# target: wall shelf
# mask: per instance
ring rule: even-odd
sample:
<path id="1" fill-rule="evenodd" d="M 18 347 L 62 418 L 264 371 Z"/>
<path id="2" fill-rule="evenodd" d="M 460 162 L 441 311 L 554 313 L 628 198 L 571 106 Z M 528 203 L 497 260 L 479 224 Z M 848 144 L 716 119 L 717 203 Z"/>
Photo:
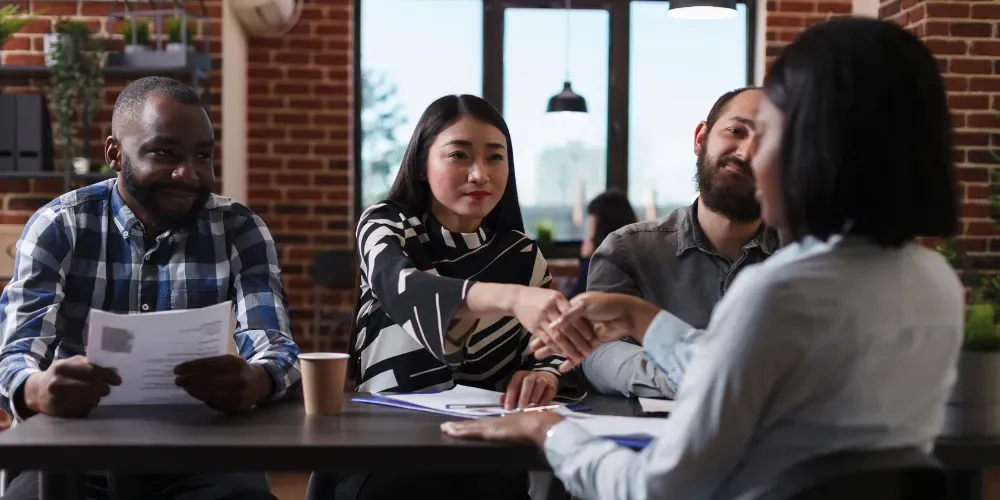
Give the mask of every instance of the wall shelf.
<path id="1" fill-rule="evenodd" d="M 191 64 L 181 67 L 144 67 L 122 66 L 104 66 L 103 71 L 106 78 L 132 80 L 148 76 L 162 76 L 188 82 L 196 93 L 200 95 L 205 111 L 209 112 L 212 99 L 210 84 L 211 57 L 205 56 L 193 58 Z M 11 171 L 0 171 L 0 179 L 64 179 L 63 191 L 67 192 L 72 189 L 74 181 L 98 181 L 110 178 L 113 174 L 93 172 L 85 174 L 57 171 L 31 171 L 27 172 Z M 47 82 L 50 75 L 50 68 L 43 66 L 24 66 L 0 65 L 0 94 L 4 86 L 15 86 L 29 84 L 34 81 Z M 83 129 L 89 131 L 91 124 L 85 123 Z M 89 132 L 84 132 L 86 137 L 90 137 Z M 85 143 L 85 151 L 90 149 Z"/>
<path id="2" fill-rule="evenodd" d="M 0 171 L 0 179 L 64 179 L 68 177 L 69 180 L 98 181 L 109 179 L 117 175 L 113 172 L 108 173 L 92 172 L 84 174 L 71 173 L 69 176 L 64 172 L 52 171 Z"/>

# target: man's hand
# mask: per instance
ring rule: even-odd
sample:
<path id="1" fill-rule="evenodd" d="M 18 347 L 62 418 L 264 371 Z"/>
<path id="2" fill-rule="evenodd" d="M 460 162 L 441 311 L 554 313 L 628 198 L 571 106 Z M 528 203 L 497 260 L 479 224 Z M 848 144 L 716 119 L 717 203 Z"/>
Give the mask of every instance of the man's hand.
<path id="1" fill-rule="evenodd" d="M 533 339 L 530 345 L 537 360 L 554 355 L 562 355 L 562 346 L 568 342 L 576 344 L 585 340 L 579 336 L 579 330 L 575 325 L 582 320 L 591 325 L 594 337 L 591 341 L 595 346 L 620 339 L 626 336 L 631 336 L 641 343 L 649 324 L 659 311 L 658 307 L 650 303 L 629 295 L 598 292 L 587 292 L 572 299 L 572 307 L 547 327 L 549 334 L 546 338 L 541 337 Z M 560 371 L 565 373 L 577 366 L 581 360 L 570 358 L 560 366 Z"/>
<path id="2" fill-rule="evenodd" d="M 511 414 L 498 418 L 478 419 L 454 422 L 447 422 L 441 425 L 442 432 L 451 437 L 466 439 L 510 442 L 532 444 L 540 448 L 544 446 L 547 433 L 552 427 L 562 421 L 562 416 L 556 413 L 547 411 Z"/>
<path id="3" fill-rule="evenodd" d="M 517 408 L 525 408 L 531 405 L 545 405 L 552 401 L 557 394 L 558 386 L 558 378 L 553 373 L 542 371 L 516 371 L 508 384 L 506 392 L 501 398 L 501 402 L 508 411 Z"/>
<path id="4" fill-rule="evenodd" d="M 193 397 L 204 402 L 213 409 L 224 412 L 234 412 L 246 410 L 270 396 L 273 391 L 273 382 L 268 372 L 262 365 L 249 363 L 241 357 L 229 354 L 225 355 L 200 359 L 180 364 L 175 368 L 176 384 Z"/>
<path id="5" fill-rule="evenodd" d="M 571 333 L 560 336 L 553 336 L 549 330 L 549 325 L 563 316 L 571 307 L 570 303 L 561 292 L 544 288 L 520 286 L 513 298 L 512 313 L 533 336 L 544 339 L 546 344 L 554 343 L 558 349 L 561 356 L 579 363 L 594 350 L 593 340 L 594 335 L 589 324 L 577 318 L 567 318 L 562 324 L 562 329 Z"/>
<path id="6" fill-rule="evenodd" d="M 32 412 L 64 417 L 86 417 L 102 398 L 110 393 L 110 386 L 119 386 L 122 380 L 114 370 L 90 364 L 84 356 L 75 356 L 71 358 L 54 361 L 47 370 L 29 375 L 23 386 L 24 405 Z"/>

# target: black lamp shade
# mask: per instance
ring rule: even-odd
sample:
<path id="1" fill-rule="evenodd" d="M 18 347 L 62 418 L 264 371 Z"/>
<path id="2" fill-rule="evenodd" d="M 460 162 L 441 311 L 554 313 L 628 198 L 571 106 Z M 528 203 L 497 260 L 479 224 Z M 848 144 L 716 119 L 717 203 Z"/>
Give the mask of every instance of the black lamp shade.
<path id="1" fill-rule="evenodd" d="M 677 17 L 696 18 L 722 18 L 734 16 L 738 14 L 736 7 L 736 0 L 669 0 L 669 10 L 671 14 Z"/>
<path id="2" fill-rule="evenodd" d="M 551 113 L 556 112 L 570 112 L 587 113 L 587 107 L 585 99 L 581 96 L 572 91 L 570 82 L 566 81 L 561 92 L 550 98 L 547 111 Z"/>

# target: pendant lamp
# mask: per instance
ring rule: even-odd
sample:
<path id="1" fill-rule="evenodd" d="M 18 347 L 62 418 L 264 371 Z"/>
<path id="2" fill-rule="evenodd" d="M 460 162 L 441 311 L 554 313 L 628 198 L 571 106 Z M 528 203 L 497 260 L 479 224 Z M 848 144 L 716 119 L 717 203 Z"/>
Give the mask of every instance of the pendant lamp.
<path id="1" fill-rule="evenodd" d="M 726 19 L 734 17 L 738 15 L 735 0 L 670 0 L 669 5 L 668 15 L 680 19 Z"/>
<path id="2" fill-rule="evenodd" d="M 563 90 L 559 93 L 550 98 L 548 105 L 547 112 L 552 113 L 587 113 L 587 106 L 584 98 L 572 90 L 569 74 L 570 72 L 570 26 L 571 0 L 566 0 L 566 66 L 565 64 L 566 75 Z"/>

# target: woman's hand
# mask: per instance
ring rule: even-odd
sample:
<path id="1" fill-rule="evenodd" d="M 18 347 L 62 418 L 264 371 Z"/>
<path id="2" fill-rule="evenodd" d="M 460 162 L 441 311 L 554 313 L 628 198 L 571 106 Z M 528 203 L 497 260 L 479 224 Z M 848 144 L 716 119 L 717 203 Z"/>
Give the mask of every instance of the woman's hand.
<path id="1" fill-rule="evenodd" d="M 512 300 L 511 312 L 531 335 L 545 339 L 551 337 L 548 327 L 570 308 L 569 300 L 559 291 L 543 288 L 520 286 Z M 554 345 L 558 348 L 558 355 L 578 363 L 594 351 L 594 334 L 589 324 L 578 318 L 567 318 L 562 325 L 562 329 L 571 333 L 545 342 Z"/>
<path id="2" fill-rule="evenodd" d="M 588 340 L 595 346 L 620 339 L 626 336 L 631 336 L 641 343 L 649 324 L 660 310 L 655 305 L 629 295 L 598 292 L 587 292 L 572 299 L 572 307 L 546 327 L 547 336 L 534 339 L 531 343 L 531 347 L 537 360 L 554 355 L 561 355 L 563 345 L 568 343 L 576 344 L 584 341 L 575 325 L 582 321 L 592 326 L 591 332 L 595 335 Z M 570 358 L 560 366 L 560 371 L 567 372 L 579 364 L 575 359 Z"/>
<path id="3" fill-rule="evenodd" d="M 544 371 L 531 371 L 523 370 L 515 372 L 507 387 L 506 393 L 501 398 L 501 403 L 507 411 L 517 408 L 525 408 L 531 405 L 545 405 L 552 401 L 557 394 L 558 386 L 558 377 L 552 373 Z"/>
<path id="4" fill-rule="evenodd" d="M 548 411 L 531 412 L 510 414 L 499 418 L 480 419 L 455 422 L 447 422 L 441 425 L 441 429 L 447 436 L 463 439 L 472 439 L 492 441 L 499 441 L 532 444 L 540 448 L 544 446 L 547 433 L 552 427 L 562 421 L 562 417 L 556 413 Z"/>

